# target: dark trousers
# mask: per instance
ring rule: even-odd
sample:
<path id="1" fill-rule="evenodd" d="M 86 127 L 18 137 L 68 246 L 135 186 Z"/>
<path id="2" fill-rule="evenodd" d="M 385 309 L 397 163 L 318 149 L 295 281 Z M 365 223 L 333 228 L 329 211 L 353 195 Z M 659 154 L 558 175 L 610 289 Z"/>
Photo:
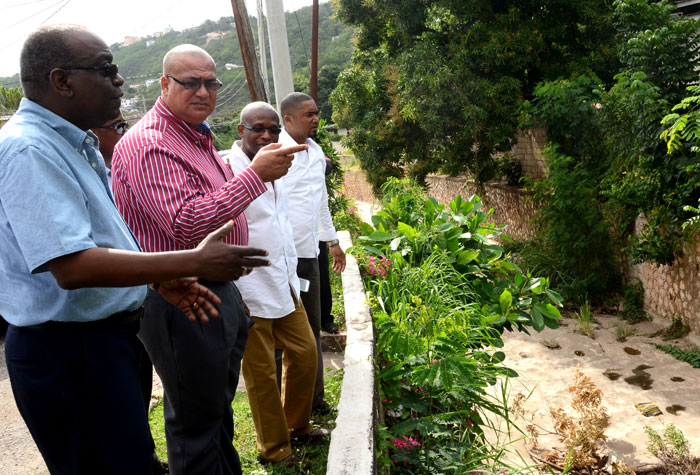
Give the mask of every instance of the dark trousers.
<path id="1" fill-rule="evenodd" d="M 329 274 L 329 252 L 326 242 L 320 241 L 319 244 L 319 253 L 318 257 L 319 271 L 321 316 L 321 320 L 324 325 L 333 325 L 332 304 L 332 293 Z"/>
<path id="2" fill-rule="evenodd" d="M 313 402 L 313 409 L 318 408 L 324 401 L 323 370 L 323 360 L 320 342 L 321 318 L 320 287 L 319 262 L 317 258 L 299 258 L 297 266 L 297 275 L 302 278 L 310 281 L 309 292 L 301 292 L 301 298 L 309 320 L 310 325 L 316 341 L 317 357 L 317 370 Z"/>
<path id="3" fill-rule="evenodd" d="M 220 318 L 211 319 L 209 323 L 192 322 L 178 309 L 167 302 L 156 292 L 149 290 L 139 337 L 143 342 L 162 381 L 165 393 L 163 402 L 169 467 L 171 475 L 218 475 L 241 474 L 240 460 L 233 444 L 233 412 L 231 407 L 239 377 L 241 359 L 244 352 L 248 329 L 248 319 L 245 315 L 240 294 L 233 283 L 201 281 L 222 299 L 222 303 L 219 307 Z"/>
<path id="4" fill-rule="evenodd" d="M 52 475 L 66 475 L 123 474 L 146 475 L 151 473 L 151 447 L 150 434 L 137 374 L 136 349 L 139 345 L 136 336 L 140 322 L 136 321 L 117 328 L 85 331 L 74 325 L 75 330 L 39 331 L 11 326 L 8 330 L 5 346 L 7 366 L 16 403 Z"/>

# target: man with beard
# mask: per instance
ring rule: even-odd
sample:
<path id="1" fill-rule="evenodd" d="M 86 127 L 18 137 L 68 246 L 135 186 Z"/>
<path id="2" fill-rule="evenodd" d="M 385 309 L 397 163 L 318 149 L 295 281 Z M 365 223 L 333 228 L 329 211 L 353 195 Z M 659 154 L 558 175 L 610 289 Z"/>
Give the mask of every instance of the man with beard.
<path id="1" fill-rule="evenodd" d="M 288 196 L 288 205 L 298 259 L 297 274 L 303 282 L 308 282 L 308 290 L 301 293 L 303 303 L 316 340 L 317 356 L 317 371 L 312 412 L 322 414 L 328 413 L 333 410 L 324 399 L 323 376 L 323 363 L 320 342 L 321 318 L 320 283 L 318 256 L 318 241 L 325 241 L 333 258 L 333 270 L 339 273 L 345 269 L 345 255 L 339 244 L 328 206 L 328 198 L 325 180 L 326 161 L 323 151 L 314 140 L 319 121 L 317 107 L 313 98 L 305 94 L 296 92 L 288 95 L 281 101 L 280 108 L 284 123 L 284 129 L 279 138 L 283 146 L 299 144 L 306 144 L 309 149 L 297 153 L 288 174 L 284 178 Z"/>

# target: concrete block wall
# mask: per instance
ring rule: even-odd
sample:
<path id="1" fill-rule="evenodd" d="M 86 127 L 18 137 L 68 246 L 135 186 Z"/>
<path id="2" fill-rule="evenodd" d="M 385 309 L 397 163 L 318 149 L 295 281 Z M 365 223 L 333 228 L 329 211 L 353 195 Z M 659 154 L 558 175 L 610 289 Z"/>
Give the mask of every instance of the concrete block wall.
<path id="1" fill-rule="evenodd" d="M 346 257 L 346 268 L 342 275 L 342 282 L 346 316 L 347 335 L 343 367 L 344 372 L 335 430 L 332 432 L 328 456 L 327 475 L 372 475 L 376 473 L 375 452 L 375 434 L 377 415 L 376 384 L 374 366 L 374 335 L 372 319 L 366 299 L 358 265 L 354 257 L 350 253 Z M 348 231 L 339 231 L 338 236 L 341 246 L 344 250 L 353 245 Z"/>

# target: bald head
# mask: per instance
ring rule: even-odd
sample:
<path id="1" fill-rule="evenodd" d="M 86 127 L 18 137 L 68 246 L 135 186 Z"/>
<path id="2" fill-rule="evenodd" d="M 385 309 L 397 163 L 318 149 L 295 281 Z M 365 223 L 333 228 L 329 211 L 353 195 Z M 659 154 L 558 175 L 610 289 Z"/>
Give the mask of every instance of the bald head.
<path id="1" fill-rule="evenodd" d="M 248 157 L 252 160 L 260 149 L 265 146 L 277 142 L 281 131 L 280 126 L 280 120 L 278 115 L 274 108 L 265 102 L 253 102 L 244 107 L 240 116 L 240 123 L 238 126 L 238 132 L 242 139 L 240 144 L 241 148 Z"/>
<path id="2" fill-rule="evenodd" d="M 163 58 L 163 75 L 172 74 L 178 72 L 180 64 L 185 60 L 196 59 L 203 62 L 210 62 L 215 70 L 215 63 L 212 57 L 204 50 L 196 45 L 188 44 L 182 44 L 171 49 Z"/>
<path id="3" fill-rule="evenodd" d="M 254 122 L 259 118 L 275 118 L 279 121 L 277 113 L 271 105 L 265 102 L 257 101 L 258 102 L 253 102 L 245 106 L 242 110 L 240 116 L 240 122 L 247 124 Z"/>

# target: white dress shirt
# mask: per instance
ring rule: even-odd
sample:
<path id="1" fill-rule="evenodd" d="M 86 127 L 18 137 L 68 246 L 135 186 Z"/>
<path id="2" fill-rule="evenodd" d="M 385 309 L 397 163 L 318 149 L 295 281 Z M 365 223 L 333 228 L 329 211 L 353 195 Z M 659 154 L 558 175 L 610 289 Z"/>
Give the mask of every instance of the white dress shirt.
<path id="1" fill-rule="evenodd" d="M 273 319 L 283 317 L 295 311 L 295 303 L 292 294 L 299 300 L 299 280 L 296 274 L 297 256 L 287 211 L 287 202 L 284 184 L 281 180 L 265 183 L 267 190 L 250 204 L 245 212 L 248 223 L 249 245 L 267 250 L 269 255 L 270 266 L 257 267 L 248 275 L 240 277 L 236 284 L 252 316 Z M 251 161 L 238 144 L 234 143 L 231 151 L 225 158 L 236 175 L 248 167 Z"/>
<path id="2" fill-rule="evenodd" d="M 325 155 L 320 146 L 310 138 L 305 142 L 310 148 L 306 151 L 297 152 L 289 170 L 282 180 L 285 184 L 288 198 L 288 207 L 289 219 L 292 225 L 294 240 L 298 257 L 303 258 L 316 258 L 319 252 L 318 241 L 334 241 L 337 237 L 328 206 L 328 197 L 325 178 L 326 162 Z M 284 130 L 280 135 L 279 142 L 286 146 L 297 145 L 296 141 Z"/>

